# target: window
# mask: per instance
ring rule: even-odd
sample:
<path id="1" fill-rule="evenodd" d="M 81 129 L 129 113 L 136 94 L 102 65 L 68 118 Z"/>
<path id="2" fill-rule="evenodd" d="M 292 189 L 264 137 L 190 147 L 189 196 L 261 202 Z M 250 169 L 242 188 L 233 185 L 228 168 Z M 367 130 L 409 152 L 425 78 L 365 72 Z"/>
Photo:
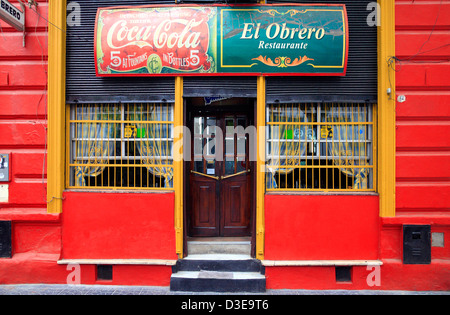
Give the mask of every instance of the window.
<path id="1" fill-rule="evenodd" d="M 373 118 L 373 105 L 367 104 L 302 103 L 298 104 L 275 104 L 267 106 L 266 118 L 267 122 L 266 159 L 266 191 L 288 190 L 293 191 L 375 191 L 376 181 L 374 166 L 375 126 Z"/>
<path id="2" fill-rule="evenodd" d="M 173 104 L 79 104 L 81 105 L 71 105 L 67 128 L 70 138 L 68 152 L 69 161 L 68 166 L 68 188 L 77 188 L 153 189 L 157 188 L 166 189 L 173 189 Z"/>

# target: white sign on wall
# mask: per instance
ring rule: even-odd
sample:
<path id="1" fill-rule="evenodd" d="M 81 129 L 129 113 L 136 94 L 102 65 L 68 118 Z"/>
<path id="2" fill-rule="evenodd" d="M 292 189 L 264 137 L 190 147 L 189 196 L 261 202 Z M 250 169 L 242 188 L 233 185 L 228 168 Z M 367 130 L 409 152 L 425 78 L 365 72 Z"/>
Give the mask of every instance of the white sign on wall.
<path id="1" fill-rule="evenodd" d="M 4 21 L 15 28 L 16 30 L 20 31 L 24 31 L 24 27 L 25 22 L 24 13 L 18 9 L 8 1 L 6 0 L 0 0 L 1 5 L 0 8 L 0 19 Z"/>

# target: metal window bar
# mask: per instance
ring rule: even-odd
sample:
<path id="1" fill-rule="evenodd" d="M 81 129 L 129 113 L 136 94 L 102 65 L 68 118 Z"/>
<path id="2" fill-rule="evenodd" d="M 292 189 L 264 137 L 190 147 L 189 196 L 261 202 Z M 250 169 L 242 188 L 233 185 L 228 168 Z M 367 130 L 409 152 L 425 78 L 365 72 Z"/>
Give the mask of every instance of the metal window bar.
<path id="1" fill-rule="evenodd" d="M 68 106 L 67 124 L 67 150 L 68 156 L 67 167 L 68 179 L 67 188 L 102 189 L 166 189 L 173 190 L 173 127 L 174 123 L 173 104 L 134 103 L 132 104 L 80 104 Z"/>
<path id="2" fill-rule="evenodd" d="M 293 103 L 289 104 L 272 104 L 267 106 L 266 138 L 266 191 L 322 191 L 326 192 L 339 191 L 349 191 L 368 192 L 376 190 L 376 165 L 374 157 L 376 126 L 374 122 L 373 106 L 369 104 L 351 103 L 338 104 L 334 103 Z"/>

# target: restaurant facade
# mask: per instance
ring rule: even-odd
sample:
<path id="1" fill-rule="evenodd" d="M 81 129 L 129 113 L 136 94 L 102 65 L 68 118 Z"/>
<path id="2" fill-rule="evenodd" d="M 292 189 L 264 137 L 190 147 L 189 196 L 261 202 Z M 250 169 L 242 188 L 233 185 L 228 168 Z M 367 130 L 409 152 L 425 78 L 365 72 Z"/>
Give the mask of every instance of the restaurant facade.
<path id="1" fill-rule="evenodd" d="M 450 4 L 425 1 L 226 1 L 143 1 L 80 0 L 76 1 L 38 1 L 25 9 L 25 35 L 2 22 L 6 44 L 0 48 L 0 93 L 3 107 L 0 117 L 1 192 L 0 201 L 0 283 L 59 283 L 170 286 L 175 291 L 239 291 L 263 292 L 267 289 L 450 290 L 449 211 L 449 78 Z"/>

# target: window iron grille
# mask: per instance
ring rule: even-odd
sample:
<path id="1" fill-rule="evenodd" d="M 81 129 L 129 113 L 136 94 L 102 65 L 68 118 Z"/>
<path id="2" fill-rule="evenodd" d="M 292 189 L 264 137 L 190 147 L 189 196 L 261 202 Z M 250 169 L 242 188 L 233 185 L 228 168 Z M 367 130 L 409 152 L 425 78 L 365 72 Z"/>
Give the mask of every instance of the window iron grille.
<path id="1" fill-rule="evenodd" d="M 67 122 L 68 138 L 68 169 L 67 184 L 68 188 L 137 189 L 173 189 L 173 127 L 174 123 L 173 110 L 173 104 L 140 103 L 142 104 L 83 104 L 71 105 Z"/>
<path id="2" fill-rule="evenodd" d="M 267 105 L 266 115 L 266 191 L 273 191 L 287 190 L 292 191 L 375 191 L 376 185 L 375 159 L 374 150 L 376 146 L 376 125 L 372 105 L 348 103 L 343 104 L 327 103 L 293 103 Z"/>

